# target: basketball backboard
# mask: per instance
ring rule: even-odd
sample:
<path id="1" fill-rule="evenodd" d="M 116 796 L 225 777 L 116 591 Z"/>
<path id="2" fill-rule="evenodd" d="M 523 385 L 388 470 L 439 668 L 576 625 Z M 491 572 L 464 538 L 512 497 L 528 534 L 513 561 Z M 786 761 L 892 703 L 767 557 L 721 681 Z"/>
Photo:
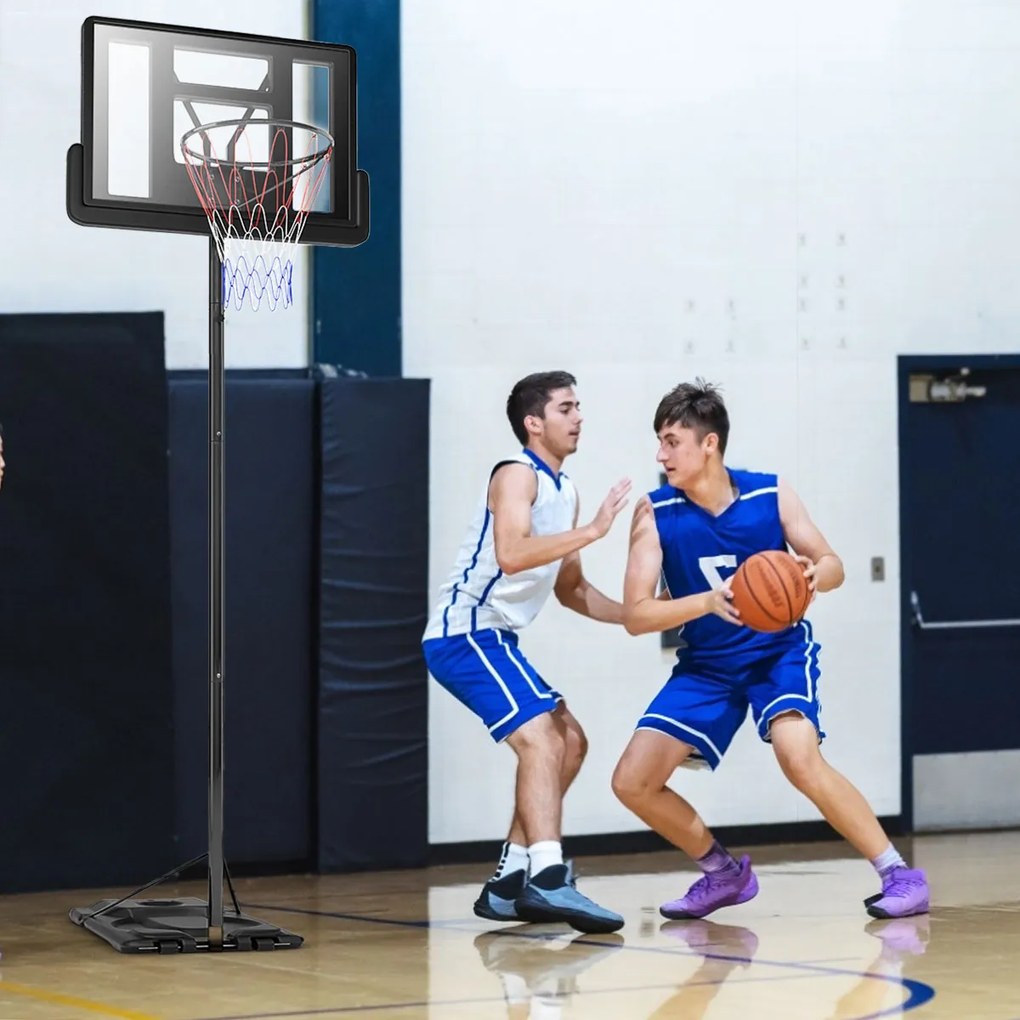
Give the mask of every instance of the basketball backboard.
<path id="1" fill-rule="evenodd" d="M 82 135 L 68 153 L 68 215 L 79 224 L 209 235 L 209 225 L 189 176 L 180 145 L 183 134 L 203 123 L 236 120 L 292 121 L 329 131 L 334 143 L 332 158 L 301 237 L 302 243 L 353 246 L 367 239 L 369 226 L 368 175 L 356 167 L 356 57 L 351 47 L 148 23 L 89 17 L 82 27 Z"/>

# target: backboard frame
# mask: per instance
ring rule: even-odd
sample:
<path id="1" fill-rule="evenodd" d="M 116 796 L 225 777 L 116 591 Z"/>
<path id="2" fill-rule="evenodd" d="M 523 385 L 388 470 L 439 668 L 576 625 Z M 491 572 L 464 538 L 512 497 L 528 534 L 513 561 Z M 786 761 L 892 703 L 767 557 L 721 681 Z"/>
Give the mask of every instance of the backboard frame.
<path id="1" fill-rule="evenodd" d="M 165 60 L 183 40 L 191 49 L 214 55 L 264 57 L 272 68 L 278 59 L 330 68 L 328 129 L 335 139 L 328 211 L 309 213 L 300 243 L 351 247 L 366 241 L 369 231 L 369 175 L 357 168 L 356 55 L 348 46 L 112 18 L 90 17 L 82 25 L 82 91 L 81 140 L 69 148 L 67 160 L 67 210 L 70 218 L 79 225 L 209 235 L 209 223 L 195 196 L 183 163 L 172 164 L 172 148 L 181 141 L 173 137 L 172 100 L 221 100 L 267 109 L 269 117 L 293 119 L 292 108 L 277 108 L 272 101 L 275 93 L 252 89 L 226 89 L 172 82 L 173 95 L 162 107 L 157 104 L 168 97 L 150 95 L 149 117 L 158 140 L 149 142 L 155 165 L 149 172 L 175 200 L 167 201 L 157 192 L 150 198 L 112 195 L 99 186 L 93 167 L 104 158 L 106 141 L 103 124 L 95 118 L 97 99 L 102 101 L 109 86 L 108 63 L 97 57 L 97 42 L 129 40 L 137 45 L 140 36 L 152 47 L 153 61 Z"/>

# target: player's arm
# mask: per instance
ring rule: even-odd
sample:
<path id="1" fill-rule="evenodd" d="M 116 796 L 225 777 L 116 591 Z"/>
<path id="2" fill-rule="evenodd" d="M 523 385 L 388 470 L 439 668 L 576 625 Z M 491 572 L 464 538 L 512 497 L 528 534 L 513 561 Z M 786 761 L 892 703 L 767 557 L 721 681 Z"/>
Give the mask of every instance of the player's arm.
<path id="1" fill-rule="evenodd" d="M 531 536 L 531 508 L 537 494 L 537 482 L 534 469 L 525 464 L 508 463 L 498 467 L 490 481 L 488 498 L 493 517 L 493 538 L 498 565 L 505 575 L 510 575 L 551 563 L 561 559 L 604 536 L 608 532 L 613 520 L 625 504 L 631 483 L 628 479 L 617 483 L 610 491 L 592 522 L 555 535 Z"/>
<path id="2" fill-rule="evenodd" d="M 624 586 L 624 627 L 633 635 L 669 630 L 710 613 L 715 613 L 735 624 L 739 624 L 739 615 L 731 603 L 728 582 L 722 589 L 675 598 L 656 594 L 662 568 L 662 552 L 653 512 L 648 498 L 644 497 L 635 509 L 631 527 L 630 544 Z"/>
<path id="3" fill-rule="evenodd" d="M 562 605 L 580 614 L 596 621 L 618 624 L 623 622 L 623 604 L 608 597 L 589 582 L 584 576 L 579 552 L 575 551 L 564 557 L 555 584 L 554 591 L 557 598 Z M 579 502 L 574 520 L 575 528 L 579 517 Z"/>
<path id="4" fill-rule="evenodd" d="M 842 562 L 814 523 L 796 492 L 781 478 L 778 484 L 778 497 L 780 518 L 785 538 L 798 559 L 805 567 L 805 575 L 812 590 L 824 592 L 837 588 L 842 584 L 845 576 Z"/>

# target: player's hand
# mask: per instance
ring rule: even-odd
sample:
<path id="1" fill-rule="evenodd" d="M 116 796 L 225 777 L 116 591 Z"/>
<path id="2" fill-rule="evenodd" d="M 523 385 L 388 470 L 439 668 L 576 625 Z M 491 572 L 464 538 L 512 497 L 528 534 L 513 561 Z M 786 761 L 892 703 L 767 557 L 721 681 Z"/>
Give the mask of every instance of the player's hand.
<path id="1" fill-rule="evenodd" d="M 809 557 L 801 555 L 795 554 L 794 559 L 804 567 L 804 574 L 811 596 L 810 601 L 814 602 L 817 592 L 817 582 L 816 578 L 817 566 Z"/>
<path id="2" fill-rule="evenodd" d="M 615 518 L 627 504 L 627 497 L 632 486 L 630 478 L 623 478 L 610 489 L 609 493 L 600 506 L 590 526 L 596 532 L 596 538 L 604 537 L 609 531 Z"/>
<path id="3" fill-rule="evenodd" d="M 733 595 L 730 587 L 731 581 L 729 577 L 720 588 L 712 590 L 706 596 L 706 614 L 711 613 L 736 626 L 742 625 L 739 612 L 732 602 Z"/>

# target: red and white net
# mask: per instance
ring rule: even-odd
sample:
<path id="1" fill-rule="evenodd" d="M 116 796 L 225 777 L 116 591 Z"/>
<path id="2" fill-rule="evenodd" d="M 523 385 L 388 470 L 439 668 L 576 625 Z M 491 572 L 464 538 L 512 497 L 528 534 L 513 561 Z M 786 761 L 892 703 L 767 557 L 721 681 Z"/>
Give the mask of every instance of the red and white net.
<path id="1" fill-rule="evenodd" d="M 208 222 L 223 264 L 223 305 L 259 308 L 264 300 L 270 308 L 289 307 L 293 301 L 294 255 L 309 213 L 316 210 L 317 201 L 329 198 L 322 188 L 329 175 L 334 139 L 324 130 L 301 124 L 255 118 L 202 125 L 187 132 L 180 141 L 186 167 Z"/>

